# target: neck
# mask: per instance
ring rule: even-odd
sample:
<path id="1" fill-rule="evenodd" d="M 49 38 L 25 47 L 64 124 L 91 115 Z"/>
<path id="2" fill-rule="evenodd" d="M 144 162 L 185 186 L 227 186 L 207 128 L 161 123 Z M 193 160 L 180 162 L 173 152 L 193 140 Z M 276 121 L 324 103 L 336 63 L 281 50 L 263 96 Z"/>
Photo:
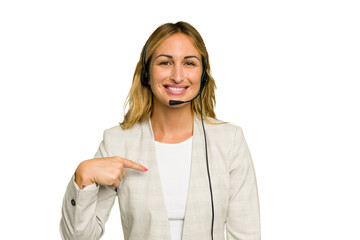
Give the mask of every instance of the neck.
<path id="1" fill-rule="evenodd" d="M 180 138 L 188 136 L 192 136 L 193 124 L 193 120 L 194 116 L 191 110 L 191 102 L 185 103 L 175 107 L 166 106 L 161 104 L 155 100 L 153 106 L 153 112 L 151 116 L 151 123 L 155 139 L 171 139 Z"/>

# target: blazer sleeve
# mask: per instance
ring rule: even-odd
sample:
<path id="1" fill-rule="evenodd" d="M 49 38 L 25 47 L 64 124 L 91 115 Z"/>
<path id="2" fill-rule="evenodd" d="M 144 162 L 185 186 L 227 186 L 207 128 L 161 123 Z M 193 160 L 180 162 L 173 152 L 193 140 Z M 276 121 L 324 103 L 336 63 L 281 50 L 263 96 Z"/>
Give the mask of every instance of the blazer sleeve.
<path id="1" fill-rule="evenodd" d="M 261 240 L 260 225 L 260 214 L 258 193 L 256 176 L 255 173 L 252 158 L 241 127 L 237 126 L 235 134 L 234 144 L 230 167 L 230 189 L 229 204 L 226 222 L 226 234 L 227 240 Z"/>
<path id="2" fill-rule="evenodd" d="M 60 221 L 60 234 L 63 240 L 97 240 L 104 235 L 105 228 L 105 224 L 108 219 L 110 212 L 115 200 L 116 194 L 115 188 L 111 186 L 106 186 L 100 185 L 96 187 L 91 187 L 85 191 L 75 186 L 73 176 L 68 185 L 63 199 L 62 212 L 62 217 Z M 96 153 L 94 158 L 98 158 L 109 157 L 110 150 L 109 135 L 106 129 L 103 135 L 103 139 Z"/>

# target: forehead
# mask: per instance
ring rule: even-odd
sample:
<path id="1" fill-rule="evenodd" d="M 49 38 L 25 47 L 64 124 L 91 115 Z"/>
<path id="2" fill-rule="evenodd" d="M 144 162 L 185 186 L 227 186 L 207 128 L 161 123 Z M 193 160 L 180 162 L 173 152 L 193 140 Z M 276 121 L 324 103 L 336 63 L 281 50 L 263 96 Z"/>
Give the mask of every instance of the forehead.
<path id="1" fill-rule="evenodd" d="M 200 54 L 194 45 L 190 37 L 182 33 L 176 33 L 166 38 L 157 48 L 154 53 L 155 57 L 159 54 L 166 54 L 174 56 L 178 56 L 189 55 L 189 54 L 193 55 L 200 56 Z"/>

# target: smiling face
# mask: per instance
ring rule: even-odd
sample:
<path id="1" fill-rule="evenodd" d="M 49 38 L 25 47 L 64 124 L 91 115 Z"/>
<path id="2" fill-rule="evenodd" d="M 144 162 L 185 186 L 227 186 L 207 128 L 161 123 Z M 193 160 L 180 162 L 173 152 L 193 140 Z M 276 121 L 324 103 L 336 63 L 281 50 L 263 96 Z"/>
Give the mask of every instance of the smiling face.
<path id="1" fill-rule="evenodd" d="M 158 47 L 151 58 L 149 73 L 150 76 L 149 81 L 154 97 L 154 104 L 161 104 L 169 106 L 169 100 L 177 100 L 186 101 L 191 99 L 197 95 L 200 88 L 202 69 L 201 55 L 194 46 L 190 38 L 186 35 L 182 33 L 176 33 L 165 39 Z M 191 103 L 191 102 L 181 104 L 172 106 L 171 107 L 182 107 Z"/>

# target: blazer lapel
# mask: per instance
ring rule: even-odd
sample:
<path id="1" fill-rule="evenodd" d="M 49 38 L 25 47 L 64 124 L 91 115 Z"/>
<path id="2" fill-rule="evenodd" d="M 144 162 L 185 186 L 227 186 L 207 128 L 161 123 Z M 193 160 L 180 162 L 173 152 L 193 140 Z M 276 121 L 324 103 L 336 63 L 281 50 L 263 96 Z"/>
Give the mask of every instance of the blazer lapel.
<path id="1" fill-rule="evenodd" d="M 198 239 L 209 234 L 211 223 L 211 197 L 209 187 L 209 183 L 207 171 L 205 148 L 205 140 L 201 121 L 194 116 L 193 128 L 192 151 L 190 178 L 187 198 L 182 236 L 182 240 L 193 239 Z M 156 161 L 153 161 L 153 169 L 157 172 L 153 172 L 156 178 L 154 184 L 159 187 L 160 195 L 158 200 L 161 207 L 161 216 L 163 224 L 160 224 L 164 227 L 163 231 L 166 231 L 165 235 L 171 237 L 169 224 L 163 189 L 161 182 L 156 154 L 155 155 L 156 149 L 150 117 L 147 126 L 151 133 L 152 144 L 150 145 L 151 151 L 149 151 L 154 153 L 152 157 Z M 206 127 L 206 122 L 204 122 L 204 127 Z"/>
<path id="2" fill-rule="evenodd" d="M 211 223 L 211 199 L 207 171 L 205 147 L 205 140 L 201 121 L 194 116 L 193 142 L 192 147 L 192 157 L 189 187 L 186 206 L 182 237 L 183 240 L 194 239 L 207 239 L 207 234 L 210 232 L 208 227 Z M 206 130 L 206 122 L 204 122 L 205 132 Z"/>

